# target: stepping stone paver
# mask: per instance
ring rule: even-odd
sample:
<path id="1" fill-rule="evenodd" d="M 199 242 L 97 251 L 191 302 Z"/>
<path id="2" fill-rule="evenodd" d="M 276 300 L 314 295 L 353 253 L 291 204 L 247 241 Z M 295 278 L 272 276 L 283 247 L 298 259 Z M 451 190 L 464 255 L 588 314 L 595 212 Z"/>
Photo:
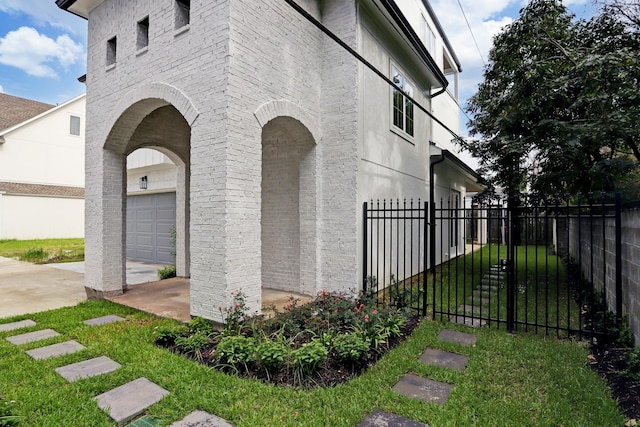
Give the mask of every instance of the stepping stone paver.
<path id="1" fill-rule="evenodd" d="M 381 411 L 382 410 L 374 410 L 356 427 L 427 427 L 429 425 L 418 422 L 393 414 Z"/>
<path id="2" fill-rule="evenodd" d="M 125 320 L 125 319 L 119 316 L 115 315 L 106 315 L 108 316 L 104 316 L 96 318 L 85 320 L 83 323 L 90 326 L 96 326 L 108 324 L 117 322 Z"/>
<path id="3" fill-rule="evenodd" d="M 150 416 L 144 416 L 142 417 L 137 419 L 133 422 L 127 425 L 126 427 L 154 427 L 160 424 L 161 424 L 161 420 L 159 419 L 154 418 Z"/>
<path id="4" fill-rule="evenodd" d="M 59 333 L 51 329 L 43 329 L 45 330 L 40 330 L 23 334 L 6 337 L 6 340 L 15 345 L 19 345 L 42 340 L 53 337 L 59 336 Z"/>
<path id="5" fill-rule="evenodd" d="M 32 320 L 29 319 L 25 320 L 4 324 L 0 324 L 0 332 L 4 332 L 11 331 L 18 329 L 34 326 L 36 325 L 36 322 Z"/>
<path id="6" fill-rule="evenodd" d="M 203 411 L 194 411 L 187 415 L 185 418 L 170 425 L 170 427 L 233 427 L 234 425 L 221 418 Z"/>
<path id="7" fill-rule="evenodd" d="M 54 370 L 68 381 L 71 382 L 84 378 L 100 375 L 113 372 L 122 366 L 105 355 L 95 358 L 68 365 L 57 368 Z"/>
<path id="8" fill-rule="evenodd" d="M 489 309 L 487 308 L 476 305 L 470 305 L 466 304 L 459 307 L 458 306 L 458 311 L 461 312 L 477 314 L 489 314 Z"/>
<path id="9" fill-rule="evenodd" d="M 488 304 L 491 302 L 491 298 L 487 298 L 475 295 L 467 299 L 475 305 L 479 305 Z"/>
<path id="10" fill-rule="evenodd" d="M 433 365 L 447 368 L 463 372 L 469 360 L 467 356 L 435 349 L 428 348 L 420 357 L 420 361 L 428 365 Z"/>
<path id="11" fill-rule="evenodd" d="M 450 317 L 450 322 L 457 324 L 464 325 L 474 328 L 480 327 L 486 324 L 486 322 L 478 318 L 474 318 L 470 316 L 455 315 Z"/>
<path id="12" fill-rule="evenodd" d="M 475 344 L 477 340 L 477 335 L 472 334 L 445 329 L 439 333 L 437 338 L 443 341 L 469 346 Z"/>
<path id="13" fill-rule="evenodd" d="M 394 391 L 407 397 L 418 399 L 428 403 L 431 402 L 443 405 L 445 404 L 453 388 L 453 385 L 439 382 L 411 374 L 406 374 L 393 388 Z"/>
<path id="14" fill-rule="evenodd" d="M 122 424 L 132 419 L 146 410 L 148 407 L 161 400 L 164 396 L 170 393 L 166 390 L 145 378 L 140 378 L 99 395 L 94 398 L 97 402 L 98 407 L 108 412 L 110 417 L 114 419 L 118 424 Z"/>
<path id="15" fill-rule="evenodd" d="M 71 340 L 64 342 L 55 344 L 26 351 L 26 355 L 27 354 L 36 360 L 42 360 L 63 355 L 70 354 L 80 351 L 85 349 L 85 347 L 75 341 Z"/>

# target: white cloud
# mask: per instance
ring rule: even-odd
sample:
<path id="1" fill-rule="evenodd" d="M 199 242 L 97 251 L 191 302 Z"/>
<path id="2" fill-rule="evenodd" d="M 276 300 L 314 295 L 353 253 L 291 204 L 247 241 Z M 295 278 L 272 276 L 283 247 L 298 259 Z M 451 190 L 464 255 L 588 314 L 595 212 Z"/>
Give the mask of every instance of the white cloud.
<path id="1" fill-rule="evenodd" d="M 2 85 L 0 85 L 0 93 L 4 93 L 4 87 L 3 89 Z"/>
<path id="2" fill-rule="evenodd" d="M 22 27 L 17 30 L 7 33 L 5 37 L 0 38 L 0 63 L 21 69 L 30 75 L 38 77 L 57 77 L 54 66 L 60 66 L 66 70 L 70 66 L 84 59 L 84 49 L 82 45 L 74 42 L 67 34 L 58 36 L 55 40 L 29 27 Z"/>
<path id="3" fill-rule="evenodd" d="M 0 12 L 12 14 L 23 14 L 28 16 L 36 26 L 50 25 L 50 26 L 81 37 L 86 39 L 87 24 L 85 20 L 61 9 L 57 7 L 54 0 L 0 0 Z"/>

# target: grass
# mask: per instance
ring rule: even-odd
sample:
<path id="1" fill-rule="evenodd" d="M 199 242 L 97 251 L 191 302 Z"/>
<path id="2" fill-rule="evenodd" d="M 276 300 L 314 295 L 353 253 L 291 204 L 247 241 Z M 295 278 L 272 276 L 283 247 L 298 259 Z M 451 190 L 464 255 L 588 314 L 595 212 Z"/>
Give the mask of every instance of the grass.
<path id="1" fill-rule="evenodd" d="M 84 239 L 80 238 L 74 238 L 72 239 L 50 239 L 28 240 L 0 240 L 0 256 L 38 264 L 84 261 Z"/>
<path id="2" fill-rule="evenodd" d="M 387 354 L 378 364 L 356 379 L 332 388 L 303 389 L 278 387 L 221 373 L 154 345 L 154 330 L 178 324 L 172 320 L 156 318 L 136 310 L 106 301 L 88 301 L 76 306 L 2 320 L 2 323 L 30 318 L 39 324 L 21 332 L 51 327 L 63 335 L 41 342 L 18 346 L 11 345 L 3 338 L 18 332 L 0 332 L 0 399 L 16 402 L 13 406 L 23 426 L 113 426 L 111 419 L 91 400 L 99 394 L 140 377 L 145 377 L 170 391 L 170 395 L 151 407 L 148 413 L 168 425 L 198 408 L 223 417 L 238 426 L 355 426 L 372 410 L 377 408 L 435 426 L 529 426 L 552 425 L 575 426 L 619 426 L 625 422 L 604 384 L 586 365 L 587 348 L 582 344 L 527 334 L 510 335 L 491 328 L 474 329 L 479 338 L 475 347 L 466 347 L 439 341 L 436 336 L 445 324 L 424 320 L 408 340 Z M 453 391 L 446 405 L 428 404 L 401 396 L 392 391 L 392 386 L 407 372 L 454 384 Z M 68 383 L 54 372 L 54 368 L 105 354 L 123 366 L 111 374 Z M 417 359 L 428 346 L 468 355 L 471 359 L 464 373 L 424 365 Z M 23 350 L 73 339 L 88 347 L 83 352 L 35 362 Z M 113 313 L 125 317 L 128 321 L 96 327 L 85 326 L 82 320 Z M 445 327 L 469 331 L 448 323 Z"/>
<path id="3" fill-rule="evenodd" d="M 561 260 L 548 247 L 529 245 L 516 247 L 514 261 L 516 291 L 515 318 L 517 328 L 526 331 L 534 331 L 546 333 L 554 333 L 558 330 L 578 330 L 585 326 L 579 307 L 574 300 L 573 291 L 568 283 L 567 274 Z M 507 246 L 492 244 L 438 266 L 435 276 L 427 274 L 427 311 L 430 316 L 435 308 L 437 318 L 443 320 L 452 314 L 464 314 L 459 308 L 464 304 L 471 306 L 470 298 L 479 287 L 485 274 L 489 272 L 490 267 L 499 264 L 501 259 L 507 259 Z M 395 282 L 380 292 L 381 301 L 393 302 L 395 295 L 402 294 L 413 295 L 405 301 L 416 311 L 421 311 L 424 301 L 420 288 L 424 279 L 421 274 L 408 279 Z M 488 284 L 499 285 L 499 291 L 490 297 L 491 301 L 483 303 L 483 313 L 472 315 L 500 327 L 506 320 L 507 310 L 506 277 L 500 280 L 493 278 Z M 474 307 L 480 308 L 480 304 L 474 303 Z M 466 313 L 471 318 L 471 312 Z"/>

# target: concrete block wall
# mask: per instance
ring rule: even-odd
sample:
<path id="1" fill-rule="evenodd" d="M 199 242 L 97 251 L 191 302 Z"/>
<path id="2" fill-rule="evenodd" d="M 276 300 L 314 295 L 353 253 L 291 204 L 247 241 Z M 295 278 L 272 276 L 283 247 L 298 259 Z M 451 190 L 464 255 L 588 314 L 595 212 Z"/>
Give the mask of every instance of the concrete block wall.
<path id="1" fill-rule="evenodd" d="M 602 219 L 582 219 L 580 226 L 577 219 L 572 220 L 569 228 L 570 241 L 569 246 L 570 254 L 576 263 L 580 259 L 582 273 L 585 278 L 592 281 L 596 289 L 601 291 L 604 289 L 609 310 L 615 313 L 616 302 L 615 293 L 615 224 L 613 219 L 609 218 L 603 223 Z M 628 316 L 629 326 L 634 333 L 636 344 L 640 344 L 640 209 L 635 208 L 623 210 L 621 218 L 622 234 L 622 297 L 623 313 Z M 593 246 L 590 242 L 593 235 Z"/>

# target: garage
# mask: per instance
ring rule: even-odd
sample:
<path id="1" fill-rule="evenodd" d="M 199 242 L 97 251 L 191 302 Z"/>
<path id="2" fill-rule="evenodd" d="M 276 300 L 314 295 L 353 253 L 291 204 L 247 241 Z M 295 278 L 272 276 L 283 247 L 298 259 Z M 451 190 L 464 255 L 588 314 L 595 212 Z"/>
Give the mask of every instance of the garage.
<path id="1" fill-rule="evenodd" d="M 130 196 L 127 199 L 126 230 L 126 255 L 128 260 L 139 261 L 160 264 L 175 264 L 175 242 L 173 236 L 176 225 L 176 195 L 174 191 L 170 193 L 150 194 Z"/>

